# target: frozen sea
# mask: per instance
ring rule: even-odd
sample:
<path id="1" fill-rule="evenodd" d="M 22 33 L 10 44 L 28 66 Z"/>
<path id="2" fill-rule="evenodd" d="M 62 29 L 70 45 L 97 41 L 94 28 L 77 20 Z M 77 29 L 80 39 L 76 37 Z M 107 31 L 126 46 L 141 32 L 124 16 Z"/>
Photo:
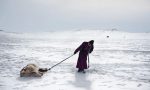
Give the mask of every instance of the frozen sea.
<path id="1" fill-rule="evenodd" d="M 55 31 L 47 32 L 27 33 L 23 33 L 7 32 L 1 31 L 0 34 L 0 90 L 150 90 L 150 33 L 132 33 L 119 31 L 103 30 L 76 30 L 72 31 Z M 19 77 L 20 70 L 25 66 L 30 63 L 34 63 L 41 67 L 49 68 L 57 63 L 73 54 L 74 50 L 84 41 L 88 41 L 93 39 L 95 40 L 94 47 L 94 51 L 90 55 L 90 67 L 85 73 L 78 73 L 76 68 L 75 68 L 78 56 L 78 54 L 75 55 L 59 65 L 55 67 L 46 73 L 43 77 L 37 78 L 30 77 L 28 78 L 23 78 Z M 107 35 L 110 38 L 106 38 Z"/>

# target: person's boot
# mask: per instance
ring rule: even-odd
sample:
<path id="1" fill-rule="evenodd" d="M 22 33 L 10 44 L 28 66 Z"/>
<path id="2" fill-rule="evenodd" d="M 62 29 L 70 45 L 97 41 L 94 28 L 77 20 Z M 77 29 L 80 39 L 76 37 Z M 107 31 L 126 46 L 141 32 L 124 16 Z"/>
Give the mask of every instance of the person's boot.
<path id="1" fill-rule="evenodd" d="M 82 72 L 85 73 L 86 73 L 83 68 Z"/>
<path id="2" fill-rule="evenodd" d="M 78 68 L 78 72 L 81 72 L 83 70 L 79 69 Z"/>

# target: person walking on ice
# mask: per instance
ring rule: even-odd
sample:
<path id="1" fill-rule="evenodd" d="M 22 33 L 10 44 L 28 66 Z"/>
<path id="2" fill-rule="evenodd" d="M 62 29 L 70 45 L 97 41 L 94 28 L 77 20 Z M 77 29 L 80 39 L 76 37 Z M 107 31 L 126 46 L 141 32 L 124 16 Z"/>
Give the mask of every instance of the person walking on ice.
<path id="1" fill-rule="evenodd" d="M 75 55 L 78 51 L 80 51 L 79 54 L 78 60 L 77 63 L 76 68 L 78 68 L 78 72 L 82 72 L 85 73 L 84 69 L 88 69 L 89 67 L 87 64 L 87 58 L 90 52 L 91 53 L 93 51 L 94 47 L 93 43 L 94 45 L 94 40 L 90 40 L 89 42 L 83 42 L 74 52 Z"/>

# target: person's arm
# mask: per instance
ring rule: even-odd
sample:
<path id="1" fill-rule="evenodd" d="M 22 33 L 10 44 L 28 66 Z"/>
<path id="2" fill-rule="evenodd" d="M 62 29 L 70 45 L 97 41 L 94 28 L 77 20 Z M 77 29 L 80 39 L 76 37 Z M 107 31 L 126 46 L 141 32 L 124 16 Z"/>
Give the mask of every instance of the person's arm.
<path id="1" fill-rule="evenodd" d="M 74 51 L 74 55 L 75 54 L 82 49 L 83 45 L 83 43 Z"/>

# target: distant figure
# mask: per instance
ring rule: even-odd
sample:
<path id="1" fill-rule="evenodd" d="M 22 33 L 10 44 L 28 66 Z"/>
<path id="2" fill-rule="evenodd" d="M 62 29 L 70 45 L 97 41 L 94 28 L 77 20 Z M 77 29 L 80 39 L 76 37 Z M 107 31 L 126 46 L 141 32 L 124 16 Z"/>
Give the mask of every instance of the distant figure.
<path id="1" fill-rule="evenodd" d="M 88 54 L 92 52 L 94 48 L 93 43 L 94 45 L 94 40 L 92 40 L 88 42 L 83 42 L 74 52 L 75 55 L 78 51 L 80 51 L 77 63 L 76 68 L 78 68 L 78 72 L 82 72 L 85 73 L 84 69 L 87 69 L 88 68 L 87 63 L 87 58 Z"/>
<path id="2" fill-rule="evenodd" d="M 44 73 L 48 71 L 48 69 L 46 68 L 39 68 L 37 65 L 33 64 L 29 64 L 23 68 L 20 72 L 20 77 L 39 77 L 43 76 Z"/>
<path id="3" fill-rule="evenodd" d="M 109 38 L 109 36 L 106 37 Z"/>

